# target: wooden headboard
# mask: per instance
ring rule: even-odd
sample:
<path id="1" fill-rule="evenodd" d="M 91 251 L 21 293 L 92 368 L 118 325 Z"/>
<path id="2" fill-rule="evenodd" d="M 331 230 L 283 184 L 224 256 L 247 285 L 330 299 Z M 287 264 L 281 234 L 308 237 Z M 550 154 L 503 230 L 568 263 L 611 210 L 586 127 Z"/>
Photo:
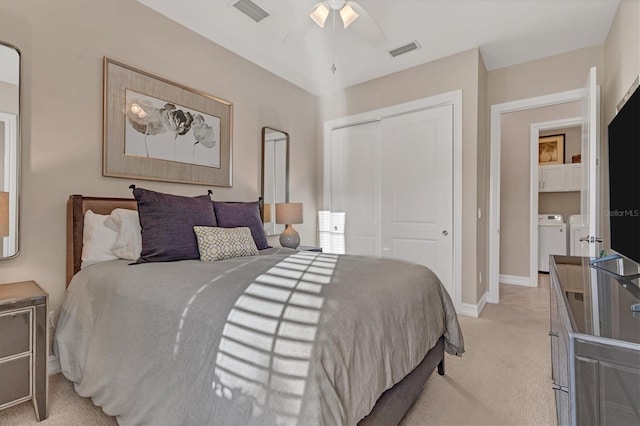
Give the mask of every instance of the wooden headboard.
<path id="1" fill-rule="evenodd" d="M 133 198 L 120 198 L 88 197 L 80 195 L 70 195 L 67 204 L 67 239 L 66 284 L 68 286 L 74 274 L 80 270 L 82 253 L 84 222 L 84 215 L 87 210 L 91 210 L 97 214 L 110 214 L 113 209 L 121 208 L 137 210 L 137 201 Z M 261 196 L 258 201 L 259 203 L 260 217 L 263 217 L 263 200 Z"/>
<path id="2" fill-rule="evenodd" d="M 74 274 L 80 270 L 81 262 L 83 238 L 84 221 L 84 215 L 87 210 L 91 210 L 97 214 L 108 214 L 116 208 L 121 208 L 137 210 L 137 203 L 135 199 L 119 198 L 87 197 L 80 195 L 71 195 L 68 200 L 67 205 L 67 251 L 66 282 L 68 286 Z"/>

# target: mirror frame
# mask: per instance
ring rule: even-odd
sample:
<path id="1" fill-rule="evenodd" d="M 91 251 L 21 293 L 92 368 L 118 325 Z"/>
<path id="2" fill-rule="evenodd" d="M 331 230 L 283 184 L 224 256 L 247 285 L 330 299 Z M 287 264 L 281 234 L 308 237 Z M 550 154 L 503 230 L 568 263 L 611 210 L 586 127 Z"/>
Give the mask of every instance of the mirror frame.
<path id="1" fill-rule="evenodd" d="M 21 245 L 20 244 L 20 220 L 21 171 L 21 142 L 22 88 L 22 54 L 19 48 L 7 42 L 0 41 L 0 47 L 5 47 L 14 50 L 18 55 L 18 100 L 17 110 L 14 133 L 15 131 L 15 170 L 14 174 L 15 180 L 15 194 L 10 193 L 9 198 L 10 213 L 13 212 L 13 222 L 10 214 L 10 229 L 12 221 L 15 230 L 14 242 L 15 246 L 15 251 L 7 257 L 4 253 L 4 237 L 0 237 L 0 260 L 5 260 L 14 258 L 20 254 Z M 0 188 L 1 191 L 5 188 Z"/>
<path id="2" fill-rule="evenodd" d="M 284 202 L 289 202 L 289 196 L 290 156 L 290 135 L 286 132 L 269 126 L 265 126 L 262 128 L 261 149 L 261 163 L 260 167 L 261 171 L 261 194 L 264 204 L 268 204 L 264 202 L 265 196 L 265 172 L 265 145 L 267 133 L 268 131 L 277 132 L 284 134 L 286 142 L 285 159 L 286 166 L 285 169 L 285 198 Z M 263 206 L 262 217 L 263 225 L 264 223 L 264 212 L 267 208 Z M 268 232 L 267 236 L 278 235 L 277 233 L 269 234 Z M 272 215 L 276 212 L 272 211 Z"/>

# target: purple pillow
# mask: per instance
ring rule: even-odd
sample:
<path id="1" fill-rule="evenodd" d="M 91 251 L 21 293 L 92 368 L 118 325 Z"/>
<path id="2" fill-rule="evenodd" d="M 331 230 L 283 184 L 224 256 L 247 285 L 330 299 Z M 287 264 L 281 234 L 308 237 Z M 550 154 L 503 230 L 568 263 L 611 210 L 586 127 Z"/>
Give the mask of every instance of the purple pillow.
<path id="1" fill-rule="evenodd" d="M 142 231 L 142 248 L 140 256 L 136 263 L 161 262 L 200 258 L 197 239 L 192 226 L 216 226 L 216 220 L 209 195 L 189 197 L 167 194 L 136 188 L 132 191 L 137 203 Z"/>
<path id="2" fill-rule="evenodd" d="M 260 214 L 259 206 L 259 202 L 222 202 L 214 201 L 213 205 L 218 226 L 223 228 L 242 227 L 248 227 L 256 245 L 259 250 L 264 249 L 269 247 Z"/>

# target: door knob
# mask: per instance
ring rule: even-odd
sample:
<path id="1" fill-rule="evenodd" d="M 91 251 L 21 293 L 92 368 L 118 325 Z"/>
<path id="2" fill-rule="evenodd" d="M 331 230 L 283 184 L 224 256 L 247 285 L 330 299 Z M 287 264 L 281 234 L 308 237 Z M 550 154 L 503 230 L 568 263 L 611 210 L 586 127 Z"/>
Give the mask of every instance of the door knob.
<path id="1" fill-rule="evenodd" d="M 448 231 L 447 230 L 443 230 L 442 233 L 442 235 L 446 236 L 448 235 Z"/>

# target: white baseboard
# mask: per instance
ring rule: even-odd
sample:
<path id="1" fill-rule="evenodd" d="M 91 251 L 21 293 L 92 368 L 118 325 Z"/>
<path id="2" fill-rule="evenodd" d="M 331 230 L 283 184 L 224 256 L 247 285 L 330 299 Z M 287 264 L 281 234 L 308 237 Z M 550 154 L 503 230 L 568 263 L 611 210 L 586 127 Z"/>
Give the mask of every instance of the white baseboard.
<path id="1" fill-rule="evenodd" d="M 501 283 L 515 285 L 531 287 L 535 287 L 537 285 L 532 285 L 531 280 L 530 282 L 530 277 L 524 276 L 517 276 L 513 275 L 499 274 L 499 282 Z"/>
<path id="2" fill-rule="evenodd" d="M 61 371 L 60 363 L 59 362 L 58 357 L 54 355 L 50 355 L 48 359 L 48 371 L 49 375 L 55 374 Z"/>
<path id="3" fill-rule="evenodd" d="M 459 306 L 459 309 L 457 309 L 457 313 L 463 315 L 470 316 L 475 318 L 479 317 L 487 302 L 487 292 L 485 292 L 477 304 L 463 303 Z"/>

